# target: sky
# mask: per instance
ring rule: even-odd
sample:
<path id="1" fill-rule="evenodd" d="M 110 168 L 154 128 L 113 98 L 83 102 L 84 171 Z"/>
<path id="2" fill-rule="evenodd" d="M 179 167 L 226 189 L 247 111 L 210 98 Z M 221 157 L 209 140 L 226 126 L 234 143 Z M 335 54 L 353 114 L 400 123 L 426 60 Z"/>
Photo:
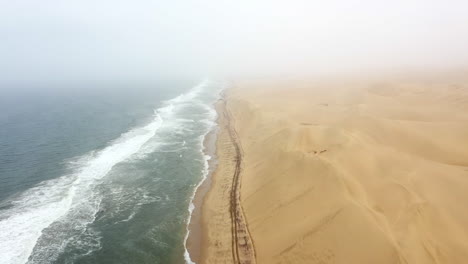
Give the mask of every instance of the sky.
<path id="1" fill-rule="evenodd" d="M 164 77 L 175 78 L 216 75 L 240 76 L 271 75 L 289 76 L 339 72 L 362 72 L 376 70 L 445 68 L 468 67 L 468 0 L 397 0 L 391 1 L 373 0 L 321 1 L 207 0 L 152 0 L 22 0 L 14 1 L 0 0 L 0 81 L 81 80 L 137 80 Z"/>

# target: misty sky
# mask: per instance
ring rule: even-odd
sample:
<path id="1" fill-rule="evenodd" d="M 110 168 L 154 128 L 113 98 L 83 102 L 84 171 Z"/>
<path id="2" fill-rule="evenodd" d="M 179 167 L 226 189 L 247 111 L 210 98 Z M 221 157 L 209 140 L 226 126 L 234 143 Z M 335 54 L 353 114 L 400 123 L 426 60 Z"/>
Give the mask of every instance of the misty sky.
<path id="1" fill-rule="evenodd" d="M 169 0 L 165 1 L 133 0 L 12 0 L 0 0 L 0 81 L 11 80 L 97 79 L 104 80 L 124 78 L 141 79 L 157 76 L 200 76 L 216 74 L 234 75 L 315 73 L 341 71 L 362 71 L 370 69 L 462 67 L 468 65 L 468 0 L 374 1 L 370 0 L 328 1 L 285 1 Z"/>

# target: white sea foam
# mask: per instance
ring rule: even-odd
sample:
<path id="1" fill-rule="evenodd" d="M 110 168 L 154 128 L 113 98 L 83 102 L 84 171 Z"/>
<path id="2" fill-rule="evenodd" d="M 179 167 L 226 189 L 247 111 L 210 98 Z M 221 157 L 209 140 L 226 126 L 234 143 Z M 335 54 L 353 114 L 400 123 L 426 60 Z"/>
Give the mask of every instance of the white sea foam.
<path id="1" fill-rule="evenodd" d="M 13 207 L 0 211 L 0 259 L 2 263 L 12 264 L 25 263 L 32 257 L 31 262 L 43 262 L 45 257 L 54 259 L 60 251 L 55 248 L 47 248 L 48 244 L 44 245 L 44 255 L 30 256 L 46 228 L 57 228 L 58 232 L 49 239 L 60 241 L 59 248 L 64 248 L 70 240 L 61 231 L 69 229 L 80 230 L 85 230 L 87 225 L 94 221 L 99 210 L 102 197 L 98 195 L 94 189 L 116 164 L 126 160 L 137 152 L 141 152 L 142 148 L 156 133 L 164 122 L 174 122 L 174 111 L 183 104 L 192 102 L 209 82 L 203 82 L 187 93 L 166 102 L 164 106 L 155 111 L 155 119 L 146 126 L 134 129 L 124 134 L 99 152 L 92 152 L 79 159 L 78 166 L 74 173 L 44 182 L 26 191 L 11 201 Z M 196 187 L 193 196 L 206 177 L 208 170 L 208 161 L 209 157 L 205 156 L 205 167 L 202 180 Z M 99 247 L 99 243 L 93 235 L 89 239 Z M 193 264 L 186 250 L 186 261 Z M 193 201 L 189 207 L 190 215 L 193 210 Z M 152 151 L 157 146 L 153 145 L 151 149 L 147 149 L 143 152 Z M 207 119 L 213 119 L 212 112 Z M 131 215 L 126 222 L 135 215 Z M 80 231 L 82 236 L 85 231 Z"/>
<path id="2" fill-rule="evenodd" d="M 154 135 L 162 122 L 161 118 L 157 114 L 154 120 L 146 126 L 129 131 L 97 154 L 92 153 L 81 159 L 83 163 L 81 168 L 74 173 L 54 180 L 47 181 L 27 191 L 12 201 L 13 207 L 0 212 L 0 258 L 3 263 L 26 263 L 43 230 L 73 210 L 81 211 L 88 210 L 89 216 L 84 218 L 93 218 L 99 207 L 99 200 L 94 199 L 94 204 L 90 204 L 88 198 L 90 187 L 107 174 L 115 164 L 119 163 L 138 151 L 143 144 Z M 85 208 L 80 207 L 86 202 Z"/>
<path id="3" fill-rule="evenodd" d="M 207 117 L 201 121 L 207 124 L 207 128 L 204 134 L 200 136 L 199 141 L 200 151 L 203 156 L 203 165 L 202 178 L 195 187 L 191 196 L 190 203 L 188 208 L 189 214 L 187 221 L 186 230 L 186 234 L 184 238 L 184 259 L 187 264 L 196 264 L 191 258 L 187 248 L 187 241 L 190 234 L 190 229 L 189 229 L 192 217 L 193 212 L 195 208 L 194 199 L 197 192 L 200 186 L 204 183 L 208 176 L 209 172 L 209 161 L 212 157 L 206 154 L 205 151 L 204 140 L 205 142 L 206 137 L 213 129 L 216 124 L 215 121 L 217 117 L 217 113 L 214 108 L 214 104 L 215 100 L 219 98 L 219 93 L 224 89 L 223 85 L 217 84 L 221 87 L 218 88 L 218 94 L 216 94 L 216 97 L 211 104 L 203 104 L 202 107 L 204 107 L 207 113 Z M 205 85 L 211 85 L 210 81 L 207 81 L 202 84 Z"/>
<path id="4" fill-rule="evenodd" d="M 188 123 L 195 123 L 195 120 L 191 119 L 184 118 L 179 115 L 179 111 L 190 105 L 199 104 L 205 106 L 203 102 L 198 101 L 197 98 L 203 91 L 206 86 L 210 84 L 210 81 L 206 80 L 196 86 L 192 88 L 189 92 L 182 94 L 172 99 L 163 102 L 163 107 L 155 110 L 155 114 L 157 114 L 161 117 L 164 122 L 164 126 L 166 129 L 170 129 L 172 133 L 181 133 L 191 130 L 185 125 Z M 158 141 L 152 142 L 142 147 L 142 148 L 135 157 L 139 159 L 144 158 L 147 154 L 152 153 L 157 149 L 162 146 L 175 143 L 168 143 L 161 140 L 156 140 Z M 161 152 L 166 152 L 163 150 L 158 150 Z M 182 147 L 186 146 L 184 142 Z M 174 152 L 172 151 L 165 151 L 168 152 Z"/>

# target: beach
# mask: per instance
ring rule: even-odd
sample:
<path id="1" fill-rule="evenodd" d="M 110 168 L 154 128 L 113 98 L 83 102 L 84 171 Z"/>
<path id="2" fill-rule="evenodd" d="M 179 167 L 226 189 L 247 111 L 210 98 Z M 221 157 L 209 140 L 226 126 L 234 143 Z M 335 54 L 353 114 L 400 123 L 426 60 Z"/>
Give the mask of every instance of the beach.
<path id="1" fill-rule="evenodd" d="M 228 89 L 217 105 L 219 127 L 216 140 L 216 168 L 210 177 L 210 186 L 202 201 L 199 263 L 463 263 L 468 257 L 468 151 L 468 74 L 428 74 L 358 78 L 326 78 L 314 80 L 254 80 L 238 81 L 235 86 Z"/>

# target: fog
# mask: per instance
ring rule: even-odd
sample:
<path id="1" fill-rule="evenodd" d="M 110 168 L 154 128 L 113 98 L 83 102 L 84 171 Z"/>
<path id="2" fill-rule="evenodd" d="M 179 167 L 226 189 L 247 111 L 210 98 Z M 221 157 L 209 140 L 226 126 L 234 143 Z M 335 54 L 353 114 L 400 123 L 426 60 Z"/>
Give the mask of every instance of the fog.
<path id="1" fill-rule="evenodd" d="M 369 0 L 331 1 L 276 1 L 178 0 L 170 1 L 62 0 L 32 0 L 12 1 L 0 0 L 0 81 L 12 82 L 54 80 L 141 80 L 155 78 L 191 78 L 199 76 L 240 76 L 271 75 L 279 76 L 310 75 L 323 73 L 356 72 L 414 69 L 444 69 L 466 67 L 468 63 L 468 0 L 373 1 Z"/>

